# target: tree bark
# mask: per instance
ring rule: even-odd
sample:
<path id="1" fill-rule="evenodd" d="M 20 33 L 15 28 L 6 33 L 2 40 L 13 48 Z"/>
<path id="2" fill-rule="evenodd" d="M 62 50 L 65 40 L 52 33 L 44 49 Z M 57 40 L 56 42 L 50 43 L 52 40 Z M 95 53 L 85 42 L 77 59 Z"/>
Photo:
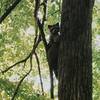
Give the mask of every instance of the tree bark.
<path id="1" fill-rule="evenodd" d="M 58 82 L 59 80 L 58 89 L 58 96 L 59 100 L 92 100 L 92 47 L 91 43 L 92 39 L 91 25 L 92 21 L 92 12 L 94 1 L 92 0 L 63 0 L 62 6 L 61 25 L 61 38 L 59 52 L 59 59 L 58 63 L 59 67 L 59 77 Z"/>

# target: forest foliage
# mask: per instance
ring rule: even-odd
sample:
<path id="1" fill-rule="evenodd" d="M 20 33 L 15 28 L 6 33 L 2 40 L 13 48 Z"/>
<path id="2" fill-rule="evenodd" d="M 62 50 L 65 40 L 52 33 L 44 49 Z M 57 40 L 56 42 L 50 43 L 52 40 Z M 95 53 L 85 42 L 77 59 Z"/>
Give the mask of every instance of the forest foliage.
<path id="1" fill-rule="evenodd" d="M 34 11 L 34 0 L 22 0 L 12 12 L 3 22 L 0 26 L 0 70 L 3 70 L 18 61 L 25 58 L 30 52 L 34 43 L 35 33 L 35 20 L 33 15 Z M 92 37 L 93 41 L 92 45 L 93 49 L 93 99 L 96 100 L 100 100 L 100 52 L 100 0 L 99 0 L 95 2 L 95 4 L 93 12 L 93 18 L 92 27 L 93 33 Z M 35 79 L 39 78 L 38 77 L 38 73 L 37 64 L 35 59 L 33 56 L 33 68 L 31 73 L 25 79 L 21 86 L 17 95 L 16 100 L 33 100 L 34 97 L 34 100 L 50 100 L 49 97 L 48 90 L 45 89 L 45 95 L 43 96 L 42 97 L 41 92 L 40 83 L 38 82 L 36 83 L 35 81 L 40 81 Z M 23 66 L 25 66 L 23 64 L 19 64 L 4 74 L 0 73 L 0 100 L 5 100 L 3 99 L 9 100 L 12 96 L 15 89 L 16 85 L 23 76 L 29 69 L 29 60 L 24 68 Z M 46 38 L 48 42 L 49 33 L 49 29 L 48 31 L 47 25 L 51 24 L 55 24 L 56 22 L 60 22 L 61 2 L 61 0 L 54 0 L 56 1 L 50 0 L 53 2 L 48 1 L 48 8 L 47 19 L 45 23 L 45 28 Z M 38 54 L 41 66 L 40 65 L 41 68 L 42 76 L 44 80 L 44 85 L 48 85 L 49 81 L 48 77 L 49 77 L 48 64 L 47 64 L 45 52 L 44 47 L 42 42 L 41 42 L 36 50 L 37 54 Z M 0 16 L 4 13 L 7 8 L 15 1 L 13 0 L 1 0 L 0 3 Z M 43 10 L 41 9 L 39 13 L 39 17 L 42 17 Z M 48 81 L 48 83 L 45 83 L 45 81 Z M 43 86 L 47 88 L 49 87 Z"/>

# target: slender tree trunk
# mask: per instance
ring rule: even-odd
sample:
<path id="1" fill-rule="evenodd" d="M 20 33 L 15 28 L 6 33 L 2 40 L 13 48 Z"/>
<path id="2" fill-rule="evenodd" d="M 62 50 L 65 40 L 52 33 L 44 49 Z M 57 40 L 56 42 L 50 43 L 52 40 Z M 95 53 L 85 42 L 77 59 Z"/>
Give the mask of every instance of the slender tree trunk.
<path id="1" fill-rule="evenodd" d="M 63 0 L 62 8 L 61 25 L 61 40 L 59 54 L 59 63 L 58 61 L 59 69 L 59 79 L 58 94 L 59 100 L 92 100 L 92 47 L 91 42 L 92 38 L 91 31 L 92 13 L 93 3 L 95 3 L 91 0 Z"/>

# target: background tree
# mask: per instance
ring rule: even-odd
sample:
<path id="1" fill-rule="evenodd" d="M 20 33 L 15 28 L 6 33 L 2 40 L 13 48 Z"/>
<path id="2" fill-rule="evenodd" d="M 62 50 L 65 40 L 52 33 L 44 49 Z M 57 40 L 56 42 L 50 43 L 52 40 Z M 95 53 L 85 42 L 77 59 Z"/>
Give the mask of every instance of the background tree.
<path id="1" fill-rule="evenodd" d="M 59 100 L 92 100 L 92 44 L 92 35 L 91 30 L 92 16 L 92 12 L 94 1 L 95 0 L 63 0 L 62 6 L 61 25 L 61 39 L 59 55 L 59 64 L 58 62 L 59 68 Z"/>

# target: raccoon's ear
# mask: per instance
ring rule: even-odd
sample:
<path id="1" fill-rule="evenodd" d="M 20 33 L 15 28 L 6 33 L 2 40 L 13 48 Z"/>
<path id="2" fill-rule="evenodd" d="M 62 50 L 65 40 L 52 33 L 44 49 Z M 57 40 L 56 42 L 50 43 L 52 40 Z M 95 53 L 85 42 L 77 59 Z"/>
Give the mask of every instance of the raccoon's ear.
<path id="1" fill-rule="evenodd" d="M 48 25 L 48 28 L 51 29 L 52 27 L 52 25 Z"/>
<path id="2" fill-rule="evenodd" d="M 57 26 L 59 26 L 59 23 L 56 23 Z"/>

